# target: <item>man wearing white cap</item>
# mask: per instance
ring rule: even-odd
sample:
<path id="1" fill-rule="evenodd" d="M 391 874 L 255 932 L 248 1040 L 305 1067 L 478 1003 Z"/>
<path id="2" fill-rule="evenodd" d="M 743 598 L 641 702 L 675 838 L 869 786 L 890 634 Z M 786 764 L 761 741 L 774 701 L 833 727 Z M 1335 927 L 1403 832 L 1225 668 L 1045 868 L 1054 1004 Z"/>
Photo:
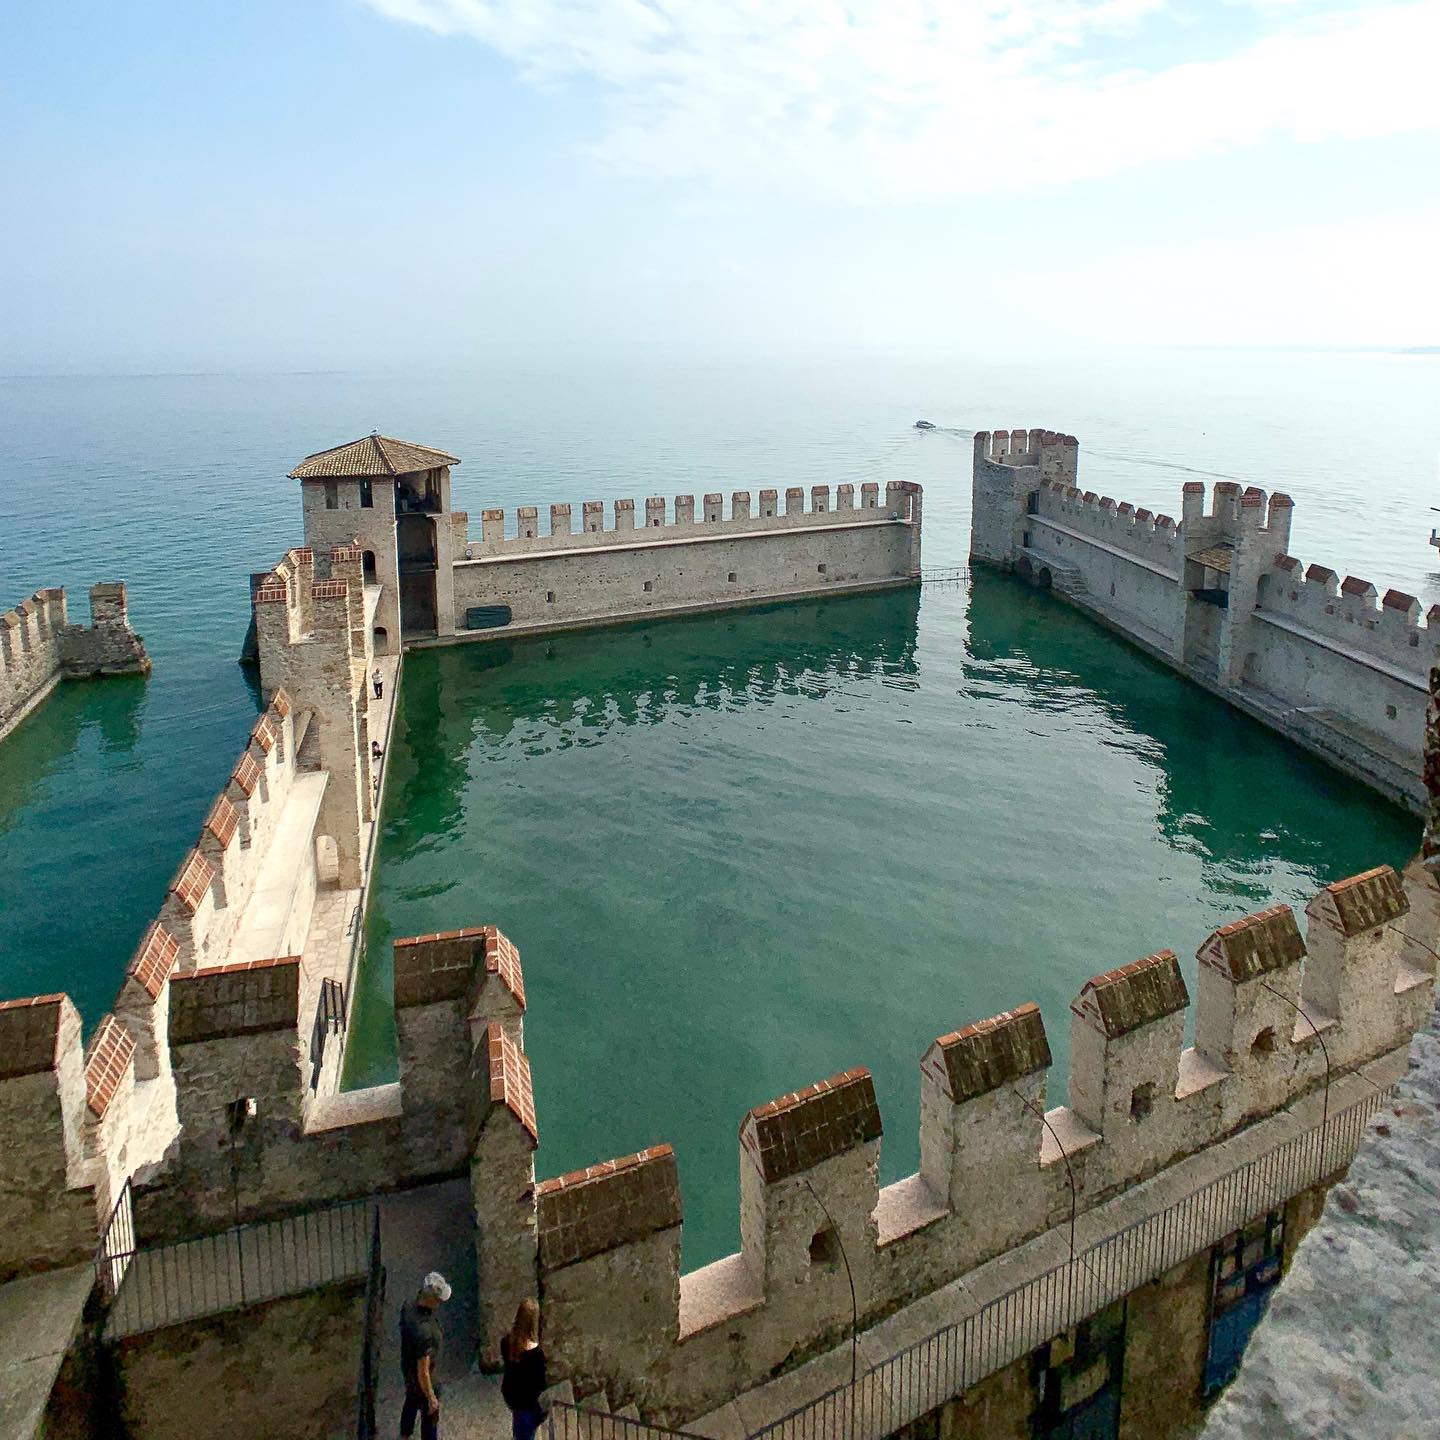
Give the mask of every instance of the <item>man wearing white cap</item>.
<path id="1" fill-rule="evenodd" d="M 405 1398 L 400 1421 L 400 1437 L 411 1437 L 417 1415 L 421 1418 L 422 1440 L 438 1440 L 440 1403 L 435 1377 L 443 1342 L 443 1334 L 437 1311 L 440 1305 L 449 1300 L 452 1292 L 449 1284 L 439 1272 L 431 1272 L 425 1278 L 415 1299 L 402 1304 L 400 1316 L 401 1362 L 405 1388 Z"/>

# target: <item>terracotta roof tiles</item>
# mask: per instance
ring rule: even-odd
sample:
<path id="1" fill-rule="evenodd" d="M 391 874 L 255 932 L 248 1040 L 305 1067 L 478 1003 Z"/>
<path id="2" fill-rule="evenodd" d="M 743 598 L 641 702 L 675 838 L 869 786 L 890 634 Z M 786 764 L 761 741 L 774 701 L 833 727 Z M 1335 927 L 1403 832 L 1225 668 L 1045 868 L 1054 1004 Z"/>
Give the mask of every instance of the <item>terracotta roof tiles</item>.
<path id="1" fill-rule="evenodd" d="M 127 974 L 134 977 L 145 989 L 153 999 L 158 998 L 173 969 L 178 952 L 178 943 L 157 920 L 149 928 L 128 968 Z"/>
<path id="2" fill-rule="evenodd" d="M 86 1054 L 85 1075 L 87 1105 L 97 1119 L 103 1118 L 132 1060 L 136 1047 L 135 1039 L 114 1015 L 106 1014 L 92 1038 Z"/>
<path id="3" fill-rule="evenodd" d="M 489 1077 L 490 1103 L 505 1106 L 512 1113 L 532 1139 L 538 1143 L 538 1131 L 534 1107 L 530 1067 L 527 1057 L 505 1034 L 499 1023 L 491 1022 L 486 1029 L 486 1049 Z"/>
<path id="4" fill-rule="evenodd" d="M 289 478 L 307 479 L 351 477 L 392 477 L 461 463 L 457 457 L 433 448 L 373 433 L 366 437 L 308 456 L 290 472 Z"/>
<path id="5" fill-rule="evenodd" d="M 553 1269 L 572 1264 L 679 1225 L 683 1216 L 675 1158 L 670 1145 L 659 1145 L 625 1157 L 589 1167 L 544 1182 L 536 1189 L 539 1251 L 542 1267 Z"/>
<path id="6" fill-rule="evenodd" d="M 1197 952 L 1198 960 L 1237 982 L 1249 980 L 1284 969 L 1300 961 L 1305 956 L 1305 946 L 1291 908 L 1282 904 L 1232 922 L 1213 931 Z"/>
<path id="7" fill-rule="evenodd" d="M 937 1039 L 926 1054 L 922 1067 L 936 1066 L 937 1078 L 943 1078 L 949 1098 L 956 1103 L 978 1097 L 1049 1066 L 1052 1059 L 1040 1011 L 1035 1004 L 1030 1003 Z"/>
<path id="8" fill-rule="evenodd" d="M 1190 999 L 1176 957 L 1170 950 L 1163 950 L 1141 960 L 1094 977 L 1084 985 L 1071 1010 L 1110 1038 L 1117 1038 L 1186 1008 Z"/>
<path id="9" fill-rule="evenodd" d="M 767 1184 L 784 1180 L 882 1135 L 882 1123 L 869 1070 L 859 1066 L 753 1109 L 741 1126 L 741 1144 L 751 1155 Z"/>

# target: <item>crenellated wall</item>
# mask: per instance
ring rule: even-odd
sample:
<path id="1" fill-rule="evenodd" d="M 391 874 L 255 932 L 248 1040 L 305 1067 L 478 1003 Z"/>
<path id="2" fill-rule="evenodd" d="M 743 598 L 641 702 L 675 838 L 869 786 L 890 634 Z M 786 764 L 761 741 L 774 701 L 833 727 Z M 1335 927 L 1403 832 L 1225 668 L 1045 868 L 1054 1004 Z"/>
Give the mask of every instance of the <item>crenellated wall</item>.
<path id="1" fill-rule="evenodd" d="M 1221 928 L 1201 945 L 1195 1047 L 1182 1044 L 1190 999 L 1175 954 L 1166 950 L 1088 981 L 1072 1005 L 1070 1104 L 1045 1111 L 1045 1078 L 1051 1057 L 1040 1013 L 1032 1004 L 939 1038 L 921 1059 L 920 1172 L 889 1187 L 877 1185 L 882 1123 L 869 1073 L 861 1067 L 755 1109 L 740 1127 L 741 1252 L 690 1274 L 679 1275 L 681 1224 L 676 1160 L 667 1146 L 542 1183 L 538 1193 L 540 1294 L 554 1370 L 671 1423 L 692 1418 L 845 1337 L 851 1314 L 847 1264 L 864 1326 L 1068 1219 L 1072 1191 L 1084 1213 L 1324 1085 L 1327 1057 L 1334 1074 L 1383 1056 L 1401 1061 L 1433 1001 L 1434 961 L 1406 928 L 1411 906 L 1398 875 L 1383 867 L 1322 890 L 1307 908 L 1307 939 L 1284 905 Z M 1410 883 L 1431 897 L 1433 881 L 1417 872 Z"/>
<path id="2" fill-rule="evenodd" d="M 142 641 L 129 627 L 125 584 L 118 582 L 93 585 L 90 590 L 92 624 L 88 627 L 69 623 L 66 592 L 61 588 L 46 588 L 0 615 L 0 740 L 38 706 L 62 678 L 90 678 L 108 675 L 148 674 L 151 666 Z"/>
<path id="3" fill-rule="evenodd" d="M 728 504 L 720 493 L 705 495 L 698 510 L 693 496 L 675 496 L 673 516 L 662 497 L 647 499 L 642 517 L 631 500 L 615 501 L 608 528 L 602 502 L 585 502 L 577 530 L 571 505 L 553 505 L 544 531 L 536 506 L 519 507 L 514 534 L 507 537 L 504 511 L 485 510 L 479 539 L 468 542 L 454 566 L 454 622 L 457 633 L 471 638 L 612 622 L 648 615 L 716 608 L 810 594 L 864 590 L 912 583 L 920 577 L 921 487 L 908 482 L 888 484 L 882 497 L 878 484 L 850 485 L 812 487 L 808 497 L 799 489 L 733 492 Z M 467 609 L 508 606 L 513 619 L 502 629 L 467 631 Z"/>
<path id="4" fill-rule="evenodd" d="M 1440 630 L 1423 623 L 1415 597 L 1390 589 L 1381 601 L 1373 584 L 1312 565 L 1307 572 L 1288 551 L 1294 510 L 1290 496 L 1222 480 L 1209 490 L 1199 481 L 1183 485 L 1180 522 L 1075 486 L 1077 448 L 1072 439 L 1038 431 L 977 433 L 974 452 L 972 560 L 1006 569 L 1059 595 L 1254 716 L 1414 810 L 1425 804 L 1420 776 L 1427 672 L 1440 658 Z"/>

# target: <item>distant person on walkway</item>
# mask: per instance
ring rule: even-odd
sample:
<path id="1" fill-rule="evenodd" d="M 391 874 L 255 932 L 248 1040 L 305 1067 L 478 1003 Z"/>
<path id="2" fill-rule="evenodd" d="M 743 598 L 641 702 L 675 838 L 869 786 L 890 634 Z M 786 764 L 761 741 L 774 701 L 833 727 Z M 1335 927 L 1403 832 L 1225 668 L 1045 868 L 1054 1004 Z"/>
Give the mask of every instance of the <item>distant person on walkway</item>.
<path id="1" fill-rule="evenodd" d="M 400 1316 L 401 1361 L 405 1392 L 399 1432 L 403 1440 L 413 1434 L 416 1417 L 420 1416 L 422 1440 L 438 1440 L 440 1399 L 435 1377 L 443 1342 L 443 1334 L 438 1315 L 439 1306 L 451 1298 L 451 1287 L 441 1274 L 433 1272 L 426 1276 L 417 1296 L 402 1306 Z"/>
<path id="2" fill-rule="evenodd" d="M 539 1397 L 547 1386 L 545 1357 L 539 1343 L 540 1313 L 535 1299 L 526 1298 L 520 1302 L 511 1330 L 501 1340 L 501 1351 L 503 1363 L 502 1396 L 511 1411 L 513 1440 L 532 1440 L 544 1416 Z"/>
<path id="3" fill-rule="evenodd" d="M 371 750 L 372 760 L 378 762 L 384 753 L 382 748 L 378 741 L 372 739 Z"/>
<path id="4" fill-rule="evenodd" d="M 381 671 L 377 665 L 372 672 L 372 681 L 374 697 L 379 700 L 383 695 L 383 679 Z"/>

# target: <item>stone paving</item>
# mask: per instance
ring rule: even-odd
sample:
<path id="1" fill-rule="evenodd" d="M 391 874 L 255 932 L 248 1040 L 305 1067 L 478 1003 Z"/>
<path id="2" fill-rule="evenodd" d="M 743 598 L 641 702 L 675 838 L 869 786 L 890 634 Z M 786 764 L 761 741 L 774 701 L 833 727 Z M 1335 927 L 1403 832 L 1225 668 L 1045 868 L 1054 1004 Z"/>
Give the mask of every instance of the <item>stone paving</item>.
<path id="1" fill-rule="evenodd" d="M 1435 1296 L 1440 1283 L 1440 1053 L 1440 1010 L 1414 1041 L 1410 1067 L 1394 1101 L 1381 1109 L 1344 1182 L 1331 1192 L 1320 1222 L 1306 1237 L 1251 1342 L 1237 1378 L 1214 1407 L 1202 1432 L 1206 1440 L 1247 1440 L 1262 1435 L 1271 1440 L 1419 1440 L 1440 1430 L 1440 1374 L 1435 1363 Z"/>
<path id="2" fill-rule="evenodd" d="M 80 1326 L 82 1312 L 94 1282 L 94 1267 L 90 1263 L 17 1279 L 0 1286 L 0 1437 L 29 1437 L 37 1432 L 67 1349 Z"/>

